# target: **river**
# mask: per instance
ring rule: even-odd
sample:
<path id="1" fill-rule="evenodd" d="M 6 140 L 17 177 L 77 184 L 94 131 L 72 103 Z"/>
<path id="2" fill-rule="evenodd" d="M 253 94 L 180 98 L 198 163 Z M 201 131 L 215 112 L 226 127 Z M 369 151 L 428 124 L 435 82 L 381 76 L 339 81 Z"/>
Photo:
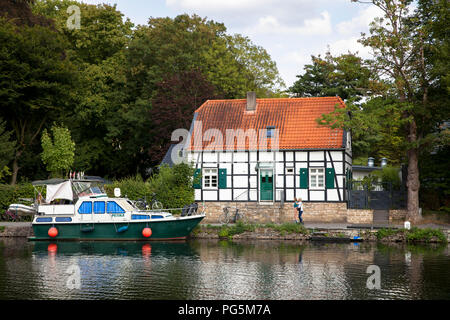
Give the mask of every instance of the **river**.
<path id="1" fill-rule="evenodd" d="M 0 299 L 181 299 L 186 300 L 219 299 L 320 300 L 371 299 L 450 299 L 450 253 L 448 245 L 430 245 L 424 246 L 390 245 L 371 243 L 330 243 L 279 241 L 255 241 L 235 242 L 204 240 L 192 240 L 184 242 L 30 242 L 22 238 L 1 238 L 0 243 Z"/>

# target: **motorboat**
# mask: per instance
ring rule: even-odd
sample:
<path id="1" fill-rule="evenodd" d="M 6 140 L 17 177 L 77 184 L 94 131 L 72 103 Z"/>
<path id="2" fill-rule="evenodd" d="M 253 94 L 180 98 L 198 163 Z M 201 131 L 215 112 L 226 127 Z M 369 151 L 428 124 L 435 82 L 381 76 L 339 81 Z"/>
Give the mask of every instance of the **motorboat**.
<path id="1" fill-rule="evenodd" d="M 32 182 L 37 194 L 35 204 L 28 209 L 34 212 L 32 224 L 34 235 L 30 240 L 156 240 L 185 239 L 190 233 L 201 221 L 205 217 L 205 213 L 197 210 L 198 206 L 192 207 L 196 210 L 189 210 L 189 214 L 176 215 L 174 209 L 143 210 L 137 206 L 135 201 L 120 196 L 120 190 L 114 197 L 110 197 L 106 194 L 101 180 L 95 179 L 51 179 Z M 17 210 L 26 210 L 26 208 L 16 205 Z M 43 196 L 45 187 L 45 199 Z"/>

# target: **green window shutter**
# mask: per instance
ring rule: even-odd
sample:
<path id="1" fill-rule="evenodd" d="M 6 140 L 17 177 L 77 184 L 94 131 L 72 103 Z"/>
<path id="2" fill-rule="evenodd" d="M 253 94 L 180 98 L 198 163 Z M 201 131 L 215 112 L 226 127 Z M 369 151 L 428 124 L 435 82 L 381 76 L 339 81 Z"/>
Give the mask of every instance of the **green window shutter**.
<path id="1" fill-rule="evenodd" d="M 326 188 L 329 189 L 334 189 L 335 187 L 335 172 L 334 168 L 326 168 Z"/>
<path id="2" fill-rule="evenodd" d="M 308 169 L 306 168 L 300 168 L 300 188 L 303 189 L 308 189 Z"/>
<path id="3" fill-rule="evenodd" d="M 201 189 L 202 184 L 202 180 L 199 176 L 201 173 L 201 169 L 196 169 L 193 176 L 194 179 L 193 184 L 193 188 L 196 189 Z"/>
<path id="4" fill-rule="evenodd" d="M 218 176 L 219 174 L 218 181 L 218 186 L 220 189 L 225 188 L 227 188 L 227 169 L 218 169 Z"/>

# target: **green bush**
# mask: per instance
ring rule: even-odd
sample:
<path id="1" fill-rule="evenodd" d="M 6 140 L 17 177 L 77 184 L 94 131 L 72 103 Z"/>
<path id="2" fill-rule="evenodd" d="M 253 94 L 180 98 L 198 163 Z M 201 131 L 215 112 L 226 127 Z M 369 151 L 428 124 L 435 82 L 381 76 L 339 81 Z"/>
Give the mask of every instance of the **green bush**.
<path id="1" fill-rule="evenodd" d="M 381 239 L 394 235 L 398 234 L 399 232 L 403 232 L 403 229 L 397 230 L 399 229 L 382 228 L 377 231 L 376 234 L 377 239 Z"/>
<path id="2" fill-rule="evenodd" d="M 394 190 L 395 189 L 399 189 L 401 185 L 401 181 L 399 175 L 399 168 L 392 167 L 386 166 L 380 171 L 378 171 L 374 172 L 374 175 L 380 177 L 382 182 L 385 183 L 391 183 Z"/>
<path id="3" fill-rule="evenodd" d="M 377 231 L 376 235 L 379 240 L 387 237 L 401 233 L 404 233 L 406 242 L 429 242 L 434 238 L 439 242 L 447 242 L 446 237 L 442 231 L 438 229 L 426 228 L 422 229 L 414 227 L 409 230 L 405 229 L 381 229 Z"/>
<path id="4" fill-rule="evenodd" d="M 132 200 L 137 200 L 141 198 L 147 198 L 148 201 L 151 201 L 152 191 L 148 182 L 144 182 L 140 176 L 136 176 L 134 177 L 130 177 L 115 181 L 111 184 L 105 186 L 105 190 L 110 198 L 114 196 L 114 188 L 120 188 L 122 196 L 127 197 Z"/>
<path id="5" fill-rule="evenodd" d="M 218 234 L 219 238 L 229 238 L 233 237 L 229 234 L 229 227 L 227 227 L 225 226 L 220 229 Z"/>
<path id="6" fill-rule="evenodd" d="M 166 165 L 161 166 L 158 173 L 150 178 L 149 183 L 151 190 L 155 192 L 157 199 L 162 202 L 163 206 L 166 208 L 181 208 L 194 202 L 194 189 L 192 183 L 192 178 L 195 170 L 188 164 L 181 163 L 170 167 Z"/>
<path id="7" fill-rule="evenodd" d="M 409 242 L 422 241 L 428 242 L 433 239 L 431 238 L 435 238 L 440 242 L 447 242 L 447 238 L 446 237 L 442 231 L 438 229 L 426 228 L 422 229 L 415 227 L 414 227 L 409 230 L 408 231 L 406 235 L 406 240 Z"/>
<path id="8" fill-rule="evenodd" d="M 284 223 L 282 224 L 267 224 L 266 227 L 271 228 L 279 232 L 284 233 L 295 233 L 308 234 L 309 232 L 302 224 L 292 223 Z"/>
<path id="9" fill-rule="evenodd" d="M 162 203 L 164 208 L 182 208 L 186 205 L 190 204 L 194 202 L 194 190 L 192 184 L 192 178 L 195 170 L 190 166 L 182 163 L 170 167 L 166 165 L 161 166 L 158 173 L 154 174 L 149 180 L 145 181 L 139 176 L 122 179 L 105 186 L 108 196 L 113 196 L 113 192 L 114 188 L 120 188 L 122 195 L 127 197 L 132 200 L 136 200 L 142 198 L 146 198 L 149 203 L 151 202 L 153 193 L 155 193 L 155 198 Z M 176 211 L 181 213 L 181 210 Z"/>
<path id="10" fill-rule="evenodd" d="M 237 223 L 231 226 L 222 226 L 219 231 L 218 236 L 221 238 L 227 238 L 232 239 L 233 235 L 245 233 L 243 232 L 251 232 L 255 231 L 256 225 L 252 224 L 247 224 L 240 221 L 237 222 Z"/>

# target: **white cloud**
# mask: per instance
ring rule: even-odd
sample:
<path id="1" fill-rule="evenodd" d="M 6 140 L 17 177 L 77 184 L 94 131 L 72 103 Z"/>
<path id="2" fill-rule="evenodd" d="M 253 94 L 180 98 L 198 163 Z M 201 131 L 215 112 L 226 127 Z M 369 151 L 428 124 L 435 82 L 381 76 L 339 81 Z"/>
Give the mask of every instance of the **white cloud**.
<path id="1" fill-rule="evenodd" d="M 348 53 L 349 51 L 352 53 L 358 53 L 359 56 L 365 58 L 370 58 L 370 49 L 364 46 L 358 42 L 359 36 L 354 36 L 352 37 L 338 40 L 334 41 L 329 44 L 331 54 L 335 56 L 338 55 Z"/>
<path id="2" fill-rule="evenodd" d="M 256 25 L 249 28 L 244 31 L 248 34 L 277 34 L 285 36 L 300 35 L 304 35 L 308 36 L 315 35 L 329 35 L 332 31 L 330 16 L 328 12 L 325 11 L 320 14 L 320 17 L 309 19 L 304 20 L 303 25 L 299 26 L 292 26 L 282 23 L 275 17 L 271 15 L 265 16 L 258 19 L 258 23 Z"/>
<path id="3" fill-rule="evenodd" d="M 180 9 L 194 9 L 212 12 L 223 12 L 223 10 L 233 11 L 253 8 L 256 6 L 266 5 L 273 1 L 267 0 L 229 0 L 225 1 L 221 0 L 166 0 L 166 4 L 168 7 Z"/>
<path id="4" fill-rule="evenodd" d="M 337 24 L 336 28 L 339 34 L 348 35 L 358 33 L 369 30 L 369 25 L 374 19 L 376 17 L 382 16 L 382 11 L 375 6 L 371 5 L 364 9 L 360 10 L 356 16 L 349 20 L 341 22 Z"/>

